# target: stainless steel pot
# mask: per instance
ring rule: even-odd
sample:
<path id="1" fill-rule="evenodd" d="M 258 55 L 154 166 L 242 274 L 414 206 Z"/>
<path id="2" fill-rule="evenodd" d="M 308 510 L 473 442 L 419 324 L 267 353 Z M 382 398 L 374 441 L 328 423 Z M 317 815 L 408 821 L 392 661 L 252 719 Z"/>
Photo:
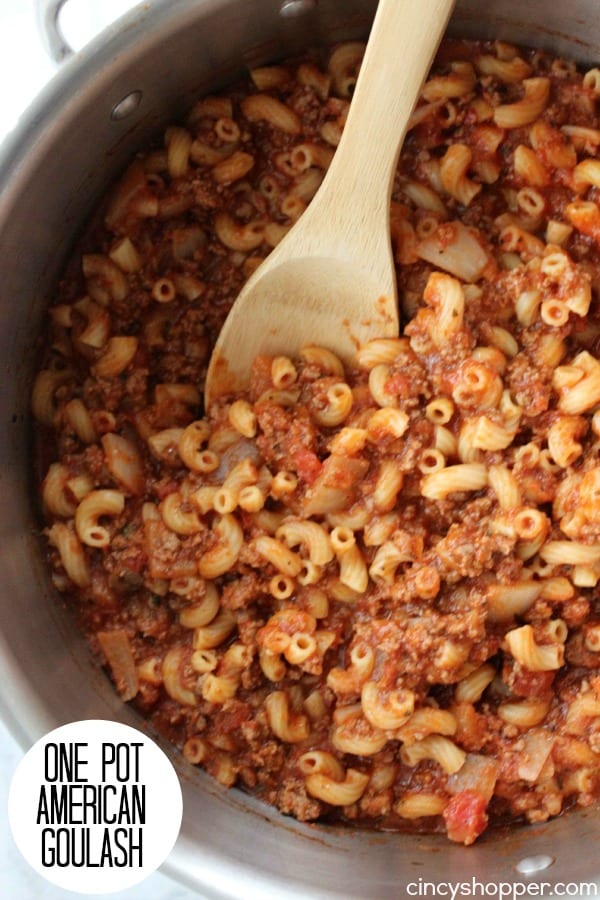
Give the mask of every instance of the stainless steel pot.
<path id="1" fill-rule="evenodd" d="M 31 486 L 29 398 L 35 338 L 41 327 L 42 311 L 78 231 L 108 182 L 152 132 L 187 106 L 199 92 L 227 84 L 243 67 L 295 52 L 305 45 L 365 35 L 375 7 L 374 0 L 151 0 L 140 5 L 68 62 L 33 106 L 7 145 L 0 166 L 0 407 L 4 432 L 0 441 L 0 713 L 24 748 L 56 725 L 83 718 L 115 718 L 145 729 L 144 723 L 120 703 L 57 603 L 48 581 L 36 536 L 35 500 Z M 297 824 L 235 791 L 225 792 L 200 772 L 191 771 L 175 759 L 185 796 L 182 832 L 166 868 L 175 877 L 211 898 L 336 898 L 370 900 L 416 895 L 422 882 L 470 882 L 474 877 L 482 884 L 597 881 L 600 861 L 593 849 L 600 838 L 600 816 L 597 811 L 578 811 L 542 826 L 492 832 L 471 849 L 450 845 L 443 838 L 352 834 Z M 600 60 L 600 4 L 595 0 L 486 0 L 460 0 L 451 27 L 456 35 L 499 38 L 546 47 L 590 63 Z"/>

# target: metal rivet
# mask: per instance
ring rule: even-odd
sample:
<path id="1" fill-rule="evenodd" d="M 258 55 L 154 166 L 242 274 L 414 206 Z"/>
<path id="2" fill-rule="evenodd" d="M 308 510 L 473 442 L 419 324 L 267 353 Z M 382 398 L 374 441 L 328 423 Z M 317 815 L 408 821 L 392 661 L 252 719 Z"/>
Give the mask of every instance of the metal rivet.
<path id="1" fill-rule="evenodd" d="M 296 17 L 309 11 L 316 6 L 316 0 L 284 0 L 280 8 L 280 14 L 285 17 Z"/>
<path id="2" fill-rule="evenodd" d="M 532 875 L 545 870 L 551 866 L 555 862 L 555 858 L 549 855 L 542 854 L 537 856 L 527 857 L 523 859 L 515 865 L 515 869 L 520 873 L 524 875 Z"/>
<path id="3" fill-rule="evenodd" d="M 121 99 L 113 108 L 111 112 L 111 119 L 116 120 L 121 120 L 126 118 L 132 114 L 139 106 L 142 98 L 142 93 L 139 89 L 131 92 Z"/>

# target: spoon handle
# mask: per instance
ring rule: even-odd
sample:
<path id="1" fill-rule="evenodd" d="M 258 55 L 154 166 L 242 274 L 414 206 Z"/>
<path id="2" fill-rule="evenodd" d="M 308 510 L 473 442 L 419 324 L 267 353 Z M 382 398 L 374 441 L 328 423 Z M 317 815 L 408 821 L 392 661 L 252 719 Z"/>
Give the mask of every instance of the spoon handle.
<path id="1" fill-rule="evenodd" d="M 322 221 L 327 224 L 329 242 L 336 226 L 341 244 L 349 251 L 348 238 L 354 235 L 360 239 L 357 216 L 370 228 L 370 221 L 383 221 L 388 213 L 394 174 L 410 116 L 450 16 L 455 0 L 380 0 L 341 140 L 321 188 L 308 211 L 311 223 Z M 323 206 L 335 207 L 335 226 Z"/>

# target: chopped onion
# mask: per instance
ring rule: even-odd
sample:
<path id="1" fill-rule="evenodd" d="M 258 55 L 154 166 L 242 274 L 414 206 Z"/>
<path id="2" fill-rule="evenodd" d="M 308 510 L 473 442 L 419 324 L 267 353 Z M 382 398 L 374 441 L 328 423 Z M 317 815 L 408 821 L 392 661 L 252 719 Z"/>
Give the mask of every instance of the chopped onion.
<path id="1" fill-rule="evenodd" d="M 499 771 L 499 765 L 497 761 L 477 754 L 468 753 L 464 763 L 460 770 L 448 778 L 448 790 L 453 794 L 458 794 L 470 790 L 475 792 L 489 802 L 493 794 Z"/>
<path id="2" fill-rule="evenodd" d="M 133 495 L 141 495 L 145 488 L 145 479 L 141 457 L 135 445 L 129 440 L 113 432 L 109 432 L 102 437 L 101 441 L 105 456 L 107 468 L 120 485 Z"/>
<path id="3" fill-rule="evenodd" d="M 220 457 L 220 463 L 218 469 L 210 475 L 210 481 L 221 484 L 236 465 L 246 459 L 258 465 L 261 463 L 261 457 L 259 451 L 253 442 L 244 438 L 240 438 L 224 450 Z"/>
<path id="4" fill-rule="evenodd" d="M 473 232 L 459 220 L 448 223 L 444 223 L 417 244 L 416 252 L 419 257 L 431 263 L 437 268 L 450 273 L 465 282 L 471 283 L 479 280 L 490 261 L 490 257 Z"/>
<path id="5" fill-rule="evenodd" d="M 518 772 L 519 778 L 531 782 L 536 782 L 550 755 L 556 738 L 543 728 L 530 729 L 523 739 L 525 746 L 519 755 Z"/>
<path id="6" fill-rule="evenodd" d="M 98 640 L 112 673 L 117 689 L 122 700 L 126 702 L 136 696 L 139 686 L 138 675 L 129 638 L 124 630 L 97 632 Z"/>
<path id="7" fill-rule="evenodd" d="M 365 460 L 333 454 L 325 460 L 321 471 L 307 492 L 303 512 L 306 516 L 326 514 L 349 508 L 353 504 L 356 484 L 364 477 L 369 463 Z"/>

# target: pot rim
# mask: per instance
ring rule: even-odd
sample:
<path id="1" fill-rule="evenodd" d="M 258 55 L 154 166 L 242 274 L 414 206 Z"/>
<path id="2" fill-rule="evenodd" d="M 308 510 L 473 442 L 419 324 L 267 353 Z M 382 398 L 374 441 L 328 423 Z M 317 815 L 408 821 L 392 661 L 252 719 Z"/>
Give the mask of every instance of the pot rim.
<path id="1" fill-rule="evenodd" d="M 31 171 L 41 164 L 42 136 L 57 129 L 56 111 L 68 106 L 74 116 L 82 100 L 73 87 L 96 76 L 102 67 L 122 55 L 138 41 L 143 41 L 148 30 L 171 27 L 190 11 L 190 4 L 181 0 L 152 0 L 134 7 L 94 39 L 88 46 L 68 60 L 39 94 L 0 148 L 0 220 L 5 206 L 8 216 L 18 202 L 23 183 Z M 161 870 L 178 881 L 214 900 L 237 897 L 279 900 L 283 896 L 309 900 L 317 895 L 300 881 L 293 882 L 250 863 L 235 860 L 229 851 L 200 847 L 183 826 L 179 839 Z M 25 749 L 46 732 L 62 723 L 50 716 L 32 682 L 19 662 L 14 650 L 0 633 L 0 684 L 11 687 L 9 694 L 4 687 L 0 690 L 0 715 L 21 747 Z M 231 810 L 243 807 L 246 815 L 326 845 L 333 850 L 340 847 L 342 839 L 355 847 L 365 840 L 364 832 L 340 836 L 336 832 L 290 822 L 253 799 L 230 797 Z M 475 864 L 476 851 L 448 845 L 446 839 L 434 837 L 429 842 L 430 853 L 439 855 L 441 849 L 449 858 L 462 860 L 461 865 L 452 867 L 454 873 Z M 491 861 L 497 854 L 503 858 L 526 852 L 504 834 L 498 841 L 483 841 L 479 857 Z M 551 849 L 560 837 L 560 822 L 556 820 L 543 827 L 528 826 L 527 836 L 539 835 L 541 839 L 537 846 Z M 414 842 L 412 837 L 369 834 L 368 841 L 374 848 L 393 842 L 407 852 L 407 863 L 412 863 L 408 846 Z M 237 0 L 199 0 L 193 5 L 197 15 L 235 6 Z M 352 898 L 347 890 L 340 891 L 319 890 L 318 898 Z M 204 880 L 203 870 L 211 871 L 210 881 Z M 356 899 L 364 900 L 365 894 L 357 893 Z"/>

